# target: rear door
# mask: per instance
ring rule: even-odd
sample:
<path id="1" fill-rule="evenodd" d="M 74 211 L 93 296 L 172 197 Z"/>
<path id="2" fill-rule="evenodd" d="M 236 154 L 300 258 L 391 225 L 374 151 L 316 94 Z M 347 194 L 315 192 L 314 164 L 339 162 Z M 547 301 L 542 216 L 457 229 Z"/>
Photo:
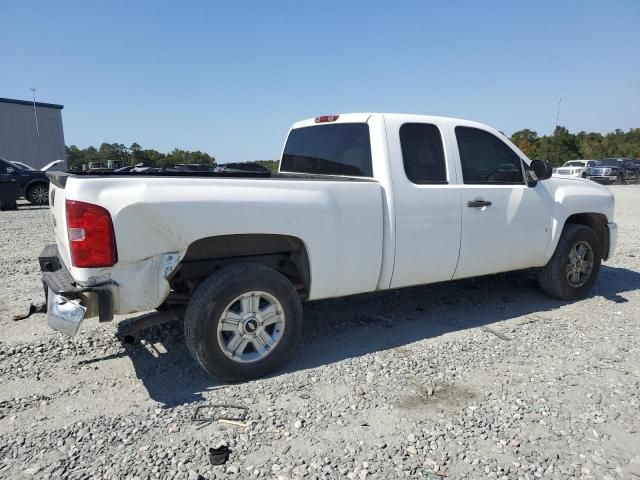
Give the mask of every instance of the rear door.
<path id="1" fill-rule="evenodd" d="M 460 186 L 462 210 L 462 228 L 460 257 L 454 278 L 468 277 L 526 268 L 540 265 L 550 236 L 551 218 L 551 202 L 547 191 L 540 182 L 534 187 L 525 185 L 524 164 L 518 153 L 492 132 L 479 128 L 460 125 L 454 127 L 453 135 L 461 168 L 461 181 Z"/>
<path id="2" fill-rule="evenodd" d="M 385 119 L 395 206 L 395 259 L 391 288 L 448 280 L 452 278 L 458 259 L 460 240 L 460 193 L 457 187 L 454 159 L 446 148 L 446 131 L 436 120 L 428 121 L 424 117 L 388 116 Z"/>

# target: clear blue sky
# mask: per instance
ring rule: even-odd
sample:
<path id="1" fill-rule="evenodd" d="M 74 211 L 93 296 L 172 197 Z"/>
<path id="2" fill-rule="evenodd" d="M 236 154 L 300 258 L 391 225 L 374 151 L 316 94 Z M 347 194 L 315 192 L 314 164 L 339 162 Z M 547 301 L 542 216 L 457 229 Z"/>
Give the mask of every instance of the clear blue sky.
<path id="1" fill-rule="evenodd" d="M 640 0 L 564 1 L 373 2 L 357 1 L 236 1 L 146 2 L 113 0 L 100 2 L 0 0 L 0 97 L 28 99 L 33 85 L 40 101 L 64 104 L 63 115 L 66 143 L 85 147 L 106 141 L 139 144 L 165 152 L 174 147 L 203 150 L 224 161 L 278 158 L 287 127 L 295 120 L 323 114 L 356 111 L 380 111 L 420 113 L 462 117 L 485 122 L 509 134 L 526 126 L 546 135 L 552 131 L 559 97 L 563 97 L 559 123 L 574 131 L 603 131 L 640 127 Z"/>

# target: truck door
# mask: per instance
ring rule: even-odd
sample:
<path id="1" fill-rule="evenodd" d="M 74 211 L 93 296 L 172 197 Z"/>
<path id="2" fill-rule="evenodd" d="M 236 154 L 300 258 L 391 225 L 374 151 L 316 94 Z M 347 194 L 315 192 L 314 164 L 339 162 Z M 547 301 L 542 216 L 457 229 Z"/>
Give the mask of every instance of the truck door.
<path id="1" fill-rule="evenodd" d="M 452 135 L 457 146 L 462 175 L 460 187 L 462 208 L 462 228 L 460 256 L 454 279 L 540 266 L 550 236 L 552 200 L 540 182 L 536 187 L 530 187 L 525 183 L 524 164 L 517 152 L 491 132 L 476 127 L 456 126 Z"/>
<path id="2" fill-rule="evenodd" d="M 454 159 L 446 149 L 445 132 L 436 122 L 431 123 L 418 116 L 415 121 L 402 117 L 388 116 L 385 120 L 395 203 L 395 259 L 391 284 L 391 288 L 442 281 L 451 279 L 458 260 L 461 224 L 460 213 L 460 193 L 455 184 Z"/>

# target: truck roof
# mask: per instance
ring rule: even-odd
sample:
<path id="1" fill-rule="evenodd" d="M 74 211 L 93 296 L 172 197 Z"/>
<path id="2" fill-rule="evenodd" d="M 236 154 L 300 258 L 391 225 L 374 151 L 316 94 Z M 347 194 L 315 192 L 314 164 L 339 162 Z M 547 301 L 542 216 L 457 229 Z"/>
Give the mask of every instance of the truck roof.
<path id="1" fill-rule="evenodd" d="M 365 123 L 373 115 L 380 115 L 386 118 L 391 118 L 408 122 L 426 122 L 449 123 L 457 125 L 461 125 L 477 127 L 497 133 L 501 132 L 485 124 L 469 120 L 450 117 L 418 114 L 396 113 L 368 112 L 370 113 L 341 113 L 328 115 L 323 117 L 338 117 L 336 119 L 325 121 L 328 123 Z M 298 128 L 322 124 L 323 122 L 318 121 L 322 116 L 306 119 L 294 123 L 291 128 Z"/>

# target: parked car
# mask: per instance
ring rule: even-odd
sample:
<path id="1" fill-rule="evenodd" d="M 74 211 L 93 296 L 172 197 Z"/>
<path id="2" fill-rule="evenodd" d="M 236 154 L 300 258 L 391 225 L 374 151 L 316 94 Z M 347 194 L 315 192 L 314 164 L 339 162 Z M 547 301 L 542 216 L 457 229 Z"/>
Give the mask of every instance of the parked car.
<path id="1" fill-rule="evenodd" d="M 64 163 L 64 160 L 56 160 L 47 164 L 41 168 L 39 170 L 41 171 L 47 171 L 58 165 Z M 15 161 L 11 161 L 11 163 L 20 168 L 26 169 L 29 170 L 38 170 L 38 169 L 35 168 L 29 165 L 22 162 Z"/>
<path id="2" fill-rule="evenodd" d="M 31 203 L 37 205 L 46 205 L 48 202 L 49 188 L 49 181 L 46 172 L 26 168 L 18 163 L 14 163 L 0 157 L 0 174 L 14 179 L 17 182 L 18 196 L 26 198 Z"/>
<path id="3" fill-rule="evenodd" d="M 136 174 L 73 175 L 52 172 L 52 203 L 56 244 L 47 246 L 39 258 L 47 291 L 49 326 L 59 331 L 76 336 L 85 317 L 109 321 L 116 316 L 157 309 L 185 309 L 184 322 L 186 345 L 199 365 L 213 376 L 232 382 L 266 375 L 284 363 L 301 337 L 303 319 L 301 302 L 536 267 L 543 291 L 567 301 L 586 297 L 596 281 L 601 263 L 613 254 L 617 239 L 613 195 L 608 188 L 577 178 L 551 178 L 551 164 L 530 160 L 497 130 L 476 122 L 440 117 L 394 114 L 344 114 L 318 117 L 293 124 L 286 141 L 278 173 L 222 176 L 207 172 L 189 175 L 166 172 L 146 178 L 142 189 Z"/>
<path id="4" fill-rule="evenodd" d="M 621 184 L 629 182 L 640 183 L 640 171 L 633 160 L 624 158 L 608 158 L 598 161 L 597 165 L 588 169 L 588 178 L 599 183 L 608 184 L 614 183 Z"/>
<path id="5" fill-rule="evenodd" d="M 264 173 L 268 173 L 271 171 L 265 167 L 253 162 L 238 162 L 236 163 L 231 163 L 219 164 L 215 167 L 214 171 L 219 173 L 220 172 L 232 173 L 233 172 L 245 172 Z"/>
<path id="6" fill-rule="evenodd" d="M 595 160 L 572 160 L 567 162 L 558 168 L 554 170 L 554 175 L 579 177 L 583 178 L 587 178 L 587 172 L 590 167 L 594 167 L 598 161 Z"/>
<path id="7" fill-rule="evenodd" d="M 208 172 L 212 171 L 211 166 L 202 164 L 177 164 L 173 166 L 173 170 L 177 171 L 186 172 Z"/>

